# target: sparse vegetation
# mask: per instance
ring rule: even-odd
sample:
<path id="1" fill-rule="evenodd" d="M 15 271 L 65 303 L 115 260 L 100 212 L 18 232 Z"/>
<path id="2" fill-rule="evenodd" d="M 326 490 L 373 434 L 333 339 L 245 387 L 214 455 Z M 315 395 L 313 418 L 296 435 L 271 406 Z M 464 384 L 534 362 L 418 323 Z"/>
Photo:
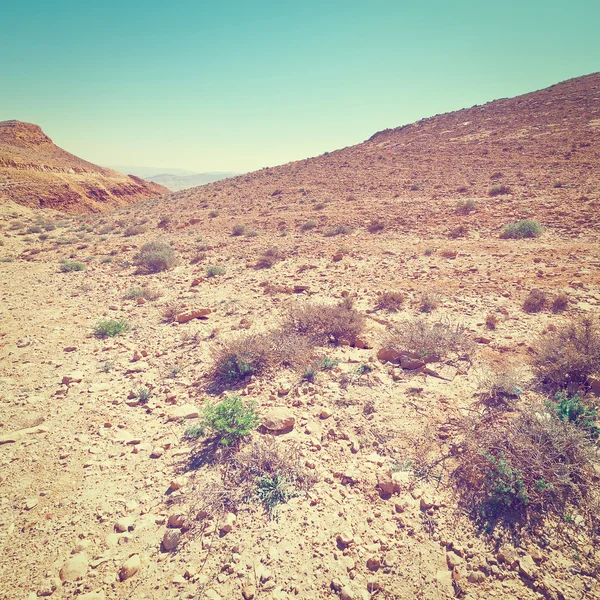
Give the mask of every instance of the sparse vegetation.
<path id="1" fill-rule="evenodd" d="M 86 267 L 82 262 L 75 261 L 61 260 L 59 268 L 61 272 L 69 272 L 84 271 Z"/>
<path id="2" fill-rule="evenodd" d="M 151 301 L 158 299 L 162 296 L 162 292 L 155 288 L 137 286 L 129 289 L 124 295 L 124 299 L 133 299 L 142 298 L 146 300 Z"/>
<path id="3" fill-rule="evenodd" d="M 101 320 L 97 322 L 93 329 L 93 334 L 99 338 L 114 337 L 126 332 L 130 329 L 130 325 L 125 320 L 121 319 L 122 320 Z"/>
<path id="4" fill-rule="evenodd" d="M 227 397 L 215 405 L 208 403 L 205 406 L 200 424 L 191 427 L 186 430 L 186 435 L 191 438 L 198 438 L 208 434 L 214 436 L 219 445 L 230 447 L 237 447 L 243 438 L 251 434 L 253 430 L 257 428 L 260 422 L 253 403 L 245 403 L 239 396 L 233 395 Z"/>
<path id="5" fill-rule="evenodd" d="M 600 327 L 596 316 L 583 316 L 542 337 L 536 345 L 537 351 L 533 358 L 533 368 L 540 381 L 554 389 L 576 388 L 581 385 L 586 385 L 589 376 L 600 372 Z"/>
<path id="6" fill-rule="evenodd" d="M 315 228 L 317 224 L 315 220 L 308 220 L 310 221 L 306 221 L 301 227 L 302 232 L 303 231 L 307 231 L 311 230 Z"/>
<path id="7" fill-rule="evenodd" d="M 524 219 L 506 226 L 501 235 L 501 238 L 506 239 L 512 239 L 535 238 L 539 237 L 543 232 L 543 227 L 536 221 L 528 219 Z"/>
<path id="8" fill-rule="evenodd" d="M 552 302 L 551 309 L 553 313 L 564 312 L 568 307 L 569 302 L 569 298 L 568 294 L 564 292 L 559 292 L 554 298 Z"/>
<path id="9" fill-rule="evenodd" d="M 440 298 L 437 294 L 430 292 L 424 292 L 421 296 L 419 304 L 419 311 L 423 313 L 429 313 L 433 311 L 438 308 L 440 302 Z"/>
<path id="10" fill-rule="evenodd" d="M 383 231 L 385 228 L 385 224 L 383 220 L 379 218 L 376 219 L 372 221 L 371 221 L 367 227 L 367 230 L 371 233 L 377 233 Z"/>
<path id="11" fill-rule="evenodd" d="M 352 228 L 347 226 L 340 225 L 340 226 L 333 227 L 326 230 L 323 235 L 326 237 L 333 237 L 339 235 L 346 235 L 352 233 Z"/>
<path id="12" fill-rule="evenodd" d="M 138 272 L 147 274 L 158 273 L 167 270 L 176 264 L 176 258 L 174 249 L 169 244 L 161 242 L 149 242 L 142 246 L 139 253 L 134 256 L 134 264 L 138 266 Z"/>
<path id="13" fill-rule="evenodd" d="M 402 292 L 388 290 L 379 293 L 377 299 L 376 310 L 386 310 L 390 312 L 396 312 L 400 310 L 405 300 L 405 296 Z"/>
<path id="14" fill-rule="evenodd" d="M 237 224 L 233 227 L 231 236 L 239 236 L 243 235 L 246 231 L 246 227 L 241 224 Z"/>
<path id="15" fill-rule="evenodd" d="M 522 368 L 512 364 L 508 363 L 495 368 L 494 370 L 488 369 L 480 372 L 477 380 L 478 388 L 478 395 L 482 404 L 489 408 L 508 407 L 513 402 L 521 396 L 523 389 L 523 383 L 526 378 Z"/>
<path id="16" fill-rule="evenodd" d="M 130 237 L 142 234 L 146 231 L 146 227 L 143 225 L 141 225 L 137 224 L 139 225 L 134 225 L 127 228 L 125 230 L 122 234 L 126 237 Z"/>
<path id="17" fill-rule="evenodd" d="M 497 314 L 493 313 L 489 313 L 486 315 L 485 322 L 486 328 L 489 330 L 495 330 L 497 326 L 499 318 L 498 318 Z"/>
<path id="18" fill-rule="evenodd" d="M 139 402 L 144 404 L 148 402 L 152 395 L 152 393 L 150 389 L 146 387 L 140 387 L 133 390 L 133 395 Z"/>
<path id="19" fill-rule="evenodd" d="M 536 313 L 541 311 L 545 308 L 547 301 L 547 294 L 543 291 L 539 289 L 533 289 L 528 295 L 523 304 L 523 310 L 528 313 Z"/>
<path id="20" fill-rule="evenodd" d="M 227 270 L 223 267 L 214 265 L 209 265 L 211 266 L 207 266 L 205 273 L 207 278 L 213 278 L 221 275 L 225 273 L 226 271 Z"/>
<path id="21" fill-rule="evenodd" d="M 494 184 L 489 188 L 488 193 L 489 196 L 493 197 L 501 195 L 505 195 L 511 193 L 511 189 L 508 185 L 500 184 Z"/>
<path id="22" fill-rule="evenodd" d="M 365 321 L 364 316 L 355 309 L 350 298 L 346 298 L 337 305 L 325 305 L 311 304 L 297 305 L 289 310 L 284 318 L 283 329 L 308 338 L 317 344 L 325 344 L 331 342 L 337 344 L 345 340 L 352 343 L 362 333 Z"/>
<path id="23" fill-rule="evenodd" d="M 477 202 L 473 199 L 464 199 L 458 201 L 455 208 L 455 213 L 462 215 L 467 215 L 477 210 Z"/>
<path id="24" fill-rule="evenodd" d="M 278 262 L 285 260 L 285 253 L 276 247 L 271 247 L 263 252 L 259 258 L 256 264 L 256 268 L 260 269 L 265 268 L 270 268 Z"/>

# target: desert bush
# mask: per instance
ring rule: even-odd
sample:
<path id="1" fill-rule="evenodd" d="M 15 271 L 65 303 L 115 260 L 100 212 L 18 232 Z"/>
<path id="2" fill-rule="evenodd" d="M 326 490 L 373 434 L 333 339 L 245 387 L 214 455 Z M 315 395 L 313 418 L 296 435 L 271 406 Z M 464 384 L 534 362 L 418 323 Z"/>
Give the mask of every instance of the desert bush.
<path id="1" fill-rule="evenodd" d="M 523 304 L 523 310 L 528 313 L 536 313 L 541 311 L 545 308 L 547 301 L 547 294 L 543 291 L 539 289 L 533 289 L 528 295 Z"/>
<path id="2" fill-rule="evenodd" d="M 467 227 L 463 225 L 458 225 L 448 231 L 448 237 L 451 239 L 455 239 L 464 237 L 468 234 L 468 230 L 469 231 Z"/>
<path id="3" fill-rule="evenodd" d="M 211 434 L 221 446 L 237 447 L 243 438 L 251 434 L 253 430 L 257 428 L 260 422 L 259 418 L 256 412 L 254 402 L 245 403 L 239 396 L 231 395 L 214 405 L 209 403 L 205 405 L 200 423 L 191 427 L 186 430 L 186 435 L 191 438 L 196 438 Z"/>
<path id="4" fill-rule="evenodd" d="M 511 192 L 511 188 L 507 185 L 503 184 L 495 184 L 490 187 L 488 191 L 488 195 L 492 197 L 500 195 L 508 194 Z"/>
<path id="5" fill-rule="evenodd" d="M 428 247 L 424 249 L 424 255 L 426 256 L 430 256 L 435 252 L 435 248 L 429 247 Z"/>
<path id="6" fill-rule="evenodd" d="M 549 408 L 553 410 L 558 419 L 562 421 L 567 421 L 586 431 L 592 438 L 597 439 L 600 433 L 598 414 L 594 407 L 577 393 L 571 396 L 565 392 L 558 392 L 555 396 L 555 403 L 548 402 Z"/>
<path id="7" fill-rule="evenodd" d="M 308 338 L 314 343 L 321 344 L 332 342 L 337 344 L 344 340 L 352 342 L 364 331 L 365 317 L 355 309 L 352 302 L 348 297 L 337 305 L 329 305 L 311 304 L 297 305 L 289 309 L 283 320 L 283 330 L 292 332 Z"/>
<path id="8" fill-rule="evenodd" d="M 42 227 L 35 225 L 37 226 L 29 226 L 27 229 L 27 233 L 32 234 L 37 234 L 42 232 Z"/>
<path id="9" fill-rule="evenodd" d="M 463 424 L 463 441 L 460 445 L 460 464 L 453 474 L 463 500 L 471 506 L 474 515 L 488 519 L 495 519 L 517 514 L 528 515 L 530 523 L 550 515 L 563 518 L 571 506 L 591 520 L 596 519 L 598 504 L 598 490 L 594 482 L 594 464 L 597 460 L 588 432 L 566 419 L 562 420 L 542 403 L 525 406 L 516 416 L 491 414 L 466 420 Z"/>
<path id="10" fill-rule="evenodd" d="M 455 210 L 456 214 L 465 215 L 469 214 L 477 209 L 477 202 L 473 199 L 465 199 L 463 200 L 459 200 L 456 205 Z"/>
<path id="11" fill-rule="evenodd" d="M 259 258 L 256 264 L 256 268 L 260 269 L 265 268 L 270 268 L 278 262 L 285 260 L 285 253 L 276 247 L 271 247 L 263 252 Z"/>
<path id="12" fill-rule="evenodd" d="M 183 303 L 176 301 L 168 302 L 163 306 L 162 310 L 161 315 L 163 322 L 167 323 L 171 323 L 176 321 L 177 316 L 183 312 L 184 308 Z"/>
<path id="13" fill-rule="evenodd" d="M 69 272 L 82 271 L 86 268 L 84 264 L 80 262 L 74 261 L 61 260 L 59 268 L 61 272 Z"/>
<path id="14" fill-rule="evenodd" d="M 233 227 L 231 236 L 240 236 L 244 234 L 246 230 L 245 226 L 241 224 L 237 224 Z"/>
<path id="15" fill-rule="evenodd" d="M 438 308 L 440 302 L 440 298 L 437 294 L 430 292 L 425 292 L 420 296 L 419 307 L 419 311 L 423 313 L 429 313 L 433 311 Z"/>
<path id="16" fill-rule="evenodd" d="M 379 293 L 377 299 L 376 310 L 386 310 L 390 312 L 396 312 L 401 309 L 405 299 L 405 295 L 401 292 L 388 290 Z"/>
<path id="17" fill-rule="evenodd" d="M 108 224 L 103 226 L 98 230 L 98 234 L 102 235 L 106 235 L 112 232 L 113 228 L 113 226 Z"/>
<path id="18" fill-rule="evenodd" d="M 495 330 L 497 326 L 498 322 L 498 316 L 494 313 L 488 313 L 486 316 L 485 320 L 486 328 L 490 330 Z"/>
<path id="19" fill-rule="evenodd" d="M 142 225 L 138 224 L 126 228 L 123 234 L 126 237 L 130 237 L 144 233 L 146 231 L 146 227 Z"/>
<path id="20" fill-rule="evenodd" d="M 0 257 L 0 262 L 5 263 L 7 263 L 14 262 L 14 258 L 12 257 Z"/>
<path id="21" fill-rule="evenodd" d="M 396 325 L 388 337 L 386 346 L 397 351 L 406 353 L 427 362 L 434 362 L 443 359 L 451 353 L 468 356 L 472 348 L 472 343 L 465 337 L 466 327 L 459 323 L 454 323 L 448 319 L 430 322 L 424 318 L 419 318 L 410 321 L 406 321 Z"/>
<path id="22" fill-rule="evenodd" d="M 320 202 L 316 204 L 313 206 L 314 210 L 322 210 L 326 207 L 326 203 L 324 202 Z"/>
<path id="23" fill-rule="evenodd" d="M 539 237 L 543 232 L 543 228 L 536 220 L 524 219 L 506 226 L 500 237 L 504 239 L 512 239 L 535 238 Z"/>
<path id="24" fill-rule="evenodd" d="M 569 300 L 568 294 L 564 292 L 559 292 L 554 298 L 552 302 L 551 308 L 552 312 L 556 313 L 565 311 L 568 308 Z"/>
<path id="25" fill-rule="evenodd" d="M 367 230 L 371 233 L 375 233 L 383 231 L 385 228 L 385 224 L 383 220 L 378 218 L 370 222 L 368 226 L 367 225 Z"/>
<path id="26" fill-rule="evenodd" d="M 589 376 L 600 373 L 600 327 L 597 317 L 586 315 L 570 322 L 555 331 L 550 332 L 541 338 L 536 345 L 537 353 L 533 356 L 532 363 L 534 371 L 541 382 L 554 389 L 575 388 L 581 385 L 586 385 Z"/>
<path id="27" fill-rule="evenodd" d="M 224 274 L 227 270 L 223 267 L 212 265 L 206 267 L 206 277 L 211 278 Z"/>
<path id="28" fill-rule="evenodd" d="M 135 255 L 134 262 L 138 267 L 139 272 L 148 274 L 161 272 L 167 270 L 176 264 L 176 258 L 174 249 L 169 244 L 155 241 L 144 244 L 141 248 L 139 253 Z"/>
<path id="29" fill-rule="evenodd" d="M 302 232 L 303 231 L 307 231 L 311 230 L 315 228 L 317 224 L 315 220 L 308 220 L 310 221 L 306 221 L 301 227 Z"/>
<path id="30" fill-rule="evenodd" d="M 352 228 L 347 226 L 340 225 L 340 226 L 333 227 L 326 230 L 323 235 L 326 237 L 333 237 L 339 235 L 346 235 L 352 233 Z"/>
<path id="31" fill-rule="evenodd" d="M 162 296 L 162 292 L 156 288 L 144 287 L 140 286 L 136 286 L 131 288 L 124 294 L 123 299 L 132 299 L 143 298 L 149 301 L 154 301 Z"/>
<path id="32" fill-rule="evenodd" d="M 486 369 L 480 372 L 477 379 L 478 395 L 481 403 L 489 408 L 503 407 L 507 407 L 521 396 L 523 385 L 526 380 L 526 376 L 523 369 L 515 365 L 508 363 L 492 369 Z"/>
<path id="33" fill-rule="evenodd" d="M 163 229 L 168 227 L 172 221 L 171 217 L 167 216 L 162 216 L 164 217 L 161 217 L 157 224 L 157 227 Z"/>
<path id="34" fill-rule="evenodd" d="M 93 329 L 93 333 L 97 338 L 115 337 L 129 330 L 130 326 L 125 320 L 121 319 L 122 320 L 101 320 L 97 322 Z"/>
<path id="35" fill-rule="evenodd" d="M 218 210 L 210 210 L 208 214 L 209 218 L 215 218 L 220 215 Z"/>
<path id="36" fill-rule="evenodd" d="M 300 368 L 308 362 L 311 352 L 310 346 L 306 340 L 295 334 L 278 329 L 272 332 L 261 334 L 252 334 L 235 338 L 216 348 L 213 352 L 212 378 L 215 383 L 229 385 L 241 382 L 251 375 L 259 375 L 269 370 L 283 367 Z"/>
<path id="37" fill-rule="evenodd" d="M 152 393 L 150 389 L 142 386 L 133 390 L 132 391 L 135 398 L 141 403 L 147 403 L 151 397 Z"/>

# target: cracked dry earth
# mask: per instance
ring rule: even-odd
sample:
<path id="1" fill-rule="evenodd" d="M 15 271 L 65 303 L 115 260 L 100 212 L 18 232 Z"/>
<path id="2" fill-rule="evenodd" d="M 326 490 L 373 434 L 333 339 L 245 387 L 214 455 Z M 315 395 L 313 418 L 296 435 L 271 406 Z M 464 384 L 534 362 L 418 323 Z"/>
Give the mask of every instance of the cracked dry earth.
<path id="1" fill-rule="evenodd" d="M 61 218 L 61 234 L 74 236 L 72 245 L 7 233 L 3 253 L 18 259 L 0 264 L 1 329 L 0 427 L 1 492 L 0 496 L 1 598 L 31 600 L 38 597 L 93 599 L 208 598 L 489 598 L 599 598 L 596 546 L 584 534 L 567 543 L 558 535 L 542 550 L 526 535 L 519 542 L 481 534 L 459 505 L 447 478 L 446 463 L 425 478 L 409 466 L 422 455 L 435 459 L 450 454 L 457 422 L 472 406 L 480 369 L 508 358 L 526 367 L 535 337 L 572 315 L 594 312 L 600 305 L 600 252 L 596 232 L 589 231 L 572 240 L 548 230 L 539 240 L 421 238 L 410 233 L 359 231 L 332 239 L 316 232 L 232 238 L 228 225 L 181 220 L 159 229 L 160 211 L 146 222 L 146 232 L 124 240 L 116 222 L 135 218 L 137 207 L 102 217 Z M 299 468 L 311 474 L 312 487 L 281 505 L 273 519 L 257 501 L 221 512 L 198 511 L 198 501 L 222 466 L 193 463 L 196 447 L 183 436 L 210 397 L 207 390 L 212 348 L 236 336 L 273 329 L 289 304 L 338 300 L 348 293 L 355 297 L 357 309 L 368 317 L 363 347 L 322 346 L 316 352 L 340 362 L 311 382 L 302 382 L 300 372 L 282 370 L 246 381 L 236 392 L 255 401 L 263 419 L 275 413 L 294 425 L 276 436 L 263 429 L 252 434 L 254 440 L 273 442 L 283 454 L 296 454 Z M 476 348 L 469 361 L 454 357 L 430 367 L 443 378 L 378 361 L 377 353 L 391 324 L 416 317 L 422 290 L 438 291 L 440 304 L 431 317 L 463 321 Z M 180 261 L 171 271 L 139 276 L 132 262 L 140 244 L 158 237 L 175 247 Z M 570 302 L 567 314 L 525 314 L 520 307 L 529 289 L 568 290 Z M 101 318 L 125 319 L 132 328 L 116 338 L 98 339 L 91 334 L 94 324 Z M 398 314 L 376 310 L 378 290 L 401 289 L 407 298 Z M 277 243 L 287 257 L 268 270 L 250 268 L 262 250 Z M 179 324 L 163 322 L 163 310 L 174 304 L 183 315 L 209 308 L 210 315 Z M 163 292 L 154 302 L 125 299 L 126 291 L 141 284 Z M 18 218 L 26 228 L 40 213 L 14 207 L 4 214 L 5 225 Z M 58 260 L 70 257 L 85 261 L 86 271 L 61 273 Z M 500 317 L 496 331 L 487 331 L 483 322 L 490 311 Z M 203 276 L 208 264 L 224 266 L 225 272 L 211 279 Z M 145 385 L 152 395 L 144 404 L 130 392 Z M 200 237 L 205 248 L 201 263 L 195 260 Z M 97 234 L 103 223 L 112 225 L 111 234 Z M 429 246 L 453 250 L 424 254 Z"/>

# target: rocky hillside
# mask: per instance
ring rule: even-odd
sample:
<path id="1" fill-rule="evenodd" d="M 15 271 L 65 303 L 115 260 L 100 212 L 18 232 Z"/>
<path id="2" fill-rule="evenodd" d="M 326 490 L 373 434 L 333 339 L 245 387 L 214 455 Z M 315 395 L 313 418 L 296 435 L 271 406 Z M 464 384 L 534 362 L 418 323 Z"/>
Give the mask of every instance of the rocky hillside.
<path id="1" fill-rule="evenodd" d="M 75 213 L 84 213 L 105 211 L 141 200 L 159 196 L 169 192 L 163 186 L 145 181 L 132 175 L 124 175 L 116 171 L 100 167 L 77 157 L 56 146 L 49 137 L 45 135 L 39 126 L 12 120 L 0 122 L 0 202 L 10 200 L 29 207 L 48 208 Z"/>
<path id="2" fill-rule="evenodd" d="M 449 214 L 459 199 L 484 199 L 485 210 L 477 216 L 477 227 L 499 227 L 510 216 L 538 216 L 548 225 L 572 231 L 600 226 L 600 206 L 598 199 L 600 160 L 600 77 L 599 73 L 571 80 L 528 94 L 425 119 L 410 125 L 377 133 L 364 143 L 309 159 L 263 170 L 172 195 L 174 202 L 186 201 L 191 213 L 204 206 L 260 216 L 255 225 L 278 226 L 279 220 L 299 224 L 312 204 L 319 208 L 310 216 L 319 223 L 335 219 L 340 225 L 359 226 L 369 219 L 385 218 L 388 227 L 403 231 L 423 228 L 444 231 Z"/>

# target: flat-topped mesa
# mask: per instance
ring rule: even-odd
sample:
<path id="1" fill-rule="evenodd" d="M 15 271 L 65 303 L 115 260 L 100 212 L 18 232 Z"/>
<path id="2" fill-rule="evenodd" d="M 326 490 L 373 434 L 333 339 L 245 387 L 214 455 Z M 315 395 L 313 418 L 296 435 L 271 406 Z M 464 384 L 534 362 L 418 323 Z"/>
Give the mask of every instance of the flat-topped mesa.
<path id="1" fill-rule="evenodd" d="M 128 176 L 111 169 L 105 168 L 84 160 L 56 146 L 38 125 L 14 120 L 0 121 L 0 197 L 34 208 L 53 208 L 75 213 L 100 212 L 169 193 L 167 188 L 155 183 L 147 182 L 139 178 Z"/>

